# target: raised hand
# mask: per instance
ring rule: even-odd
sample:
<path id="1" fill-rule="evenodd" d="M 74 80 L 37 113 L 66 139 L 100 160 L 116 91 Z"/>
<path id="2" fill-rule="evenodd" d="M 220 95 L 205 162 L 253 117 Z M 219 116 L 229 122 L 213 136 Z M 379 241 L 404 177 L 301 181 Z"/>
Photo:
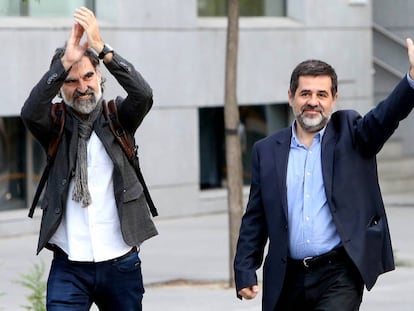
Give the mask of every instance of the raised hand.
<path id="1" fill-rule="evenodd" d="M 100 35 L 99 27 L 97 19 L 92 11 L 85 7 L 81 7 L 76 9 L 74 14 L 75 22 L 79 24 L 83 29 L 86 34 L 87 38 L 88 46 L 93 49 L 98 53 L 103 49 L 104 43 Z"/>
<path id="2" fill-rule="evenodd" d="M 67 42 L 65 52 L 62 58 L 62 63 L 65 69 L 67 70 L 75 63 L 80 60 L 88 46 L 88 41 L 82 44 L 80 43 L 84 32 L 84 30 L 81 25 L 75 23 L 72 28 L 70 36 Z"/>
<path id="3" fill-rule="evenodd" d="M 411 38 L 407 38 L 406 41 L 408 52 L 408 56 L 410 64 L 410 69 L 409 74 L 412 80 L 413 78 L 414 80 L 414 44 Z"/>

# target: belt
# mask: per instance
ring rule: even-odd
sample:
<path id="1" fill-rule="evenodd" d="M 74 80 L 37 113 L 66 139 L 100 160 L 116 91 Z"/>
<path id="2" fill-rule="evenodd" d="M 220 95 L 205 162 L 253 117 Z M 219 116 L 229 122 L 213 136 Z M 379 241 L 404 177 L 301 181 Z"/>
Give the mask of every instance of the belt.
<path id="1" fill-rule="evenodd" d="M 128 252 L 121 256 L 117 257 L 116 258 L 96 263 L 105 263 L 116 262 L 121 260 L 127 257 L 132 254 L 137 252 L 138 250 L 136 246 L 133 246 Z M 54 253 L 54 255 L 66 257 L 67 258 L 68 256 L 61 248 L 56 245 L 48 244 L 48 249 L 52 250 Z M 79 262 L 82 263 L 93 263 L 91 262 Z M 75 261 L 78 262 L 80 261 Z"/>
<path id="2" fill-rule="evenodd" d="M 137 247 L 135 246 L 133 247 L 132 247 L 130 251 L 129 251 L 125 254 L 121 256 L 107 261 L 108 262 L 115 262 L 123 259 L 127 257 L 132 254 L 137 252 Z"/>
<path id="3" fill-rule="evenodd" d="M 306 257 L 300 260 L 288 258 L 288 264 L 295 267 L 305 269 L 310 269 L 326 264 L 326 263 L 342 261 L 348 258 L 345 250 L 342 246 L 327 253 L 317 256 L 310 257 Z"/>

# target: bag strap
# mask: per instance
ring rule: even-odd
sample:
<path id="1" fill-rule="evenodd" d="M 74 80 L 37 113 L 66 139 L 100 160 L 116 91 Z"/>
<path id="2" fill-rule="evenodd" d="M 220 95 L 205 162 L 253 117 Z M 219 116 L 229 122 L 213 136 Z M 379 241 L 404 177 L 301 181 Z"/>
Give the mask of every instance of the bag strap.
<path id="1" fill-rule="evenodd" d="M 107 105 L 103 100 L 103 110 L 105 117 L 109 124 L 110 128 L 130 162 L 133 166 L 136 172 L 138 179 L 142 185 L 144 194 L 149 208 L 152 215 L 154 217 L 158 216 L 158 212 L 153 202 L 146 184 L 141 171 L 139 163 L 139 159 L 137 153 L 138 149 L 134 141 L 133 145 L 130 141 L 134 139 L 128 139 L 127 134 L 119 121 L 118 116 L 117 108 L 116 104 L 114 100 L 110 100 Z"/>
<path id="2" fill-rule="evenodd" d="M 58 147 L 62 137 L 65 121 L 65 112 L 66 114 L 65 106 L 63 102 L 59 103 L 56 103 L 51 106 L 51 115 L 53 122 L 51 137 L 48 147 L 47 154 L 47 163 L 40 180 L 31 206 L 29 210 L 28 217 L 33 218 L 34 211 L 37 205 L 39 199 L 43 191 L 45 185 L 48 178 L 49 173 L 55 159 L 57 153 Z"/>

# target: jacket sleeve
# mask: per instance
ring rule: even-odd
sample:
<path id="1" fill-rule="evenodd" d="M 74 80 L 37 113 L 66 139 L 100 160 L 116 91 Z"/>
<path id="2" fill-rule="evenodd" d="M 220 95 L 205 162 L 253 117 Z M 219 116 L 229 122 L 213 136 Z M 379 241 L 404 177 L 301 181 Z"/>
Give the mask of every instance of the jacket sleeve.
<path id="1" fill-rule="evenodd" d="M 263 259 L 263 254 L 268 235 L 264 210 L 261 197 L 259 158 L 257 148 L 257 144 L 255 144 L 252 154 L 252 178 L 248 204 L 242 220 L 234 263 L 235 280 L 237 293 L 241 289 L 257 284 L 257 278 L 256 271 L 261 266 Z"/>
<path id="2" fill-rule="evenodd" d="M 356 140 L 360 149 L 366 157 L 375 156 L 381 149 L 387 140 L 399 126 L 399 122 L 407 117 L 414 107 L 414 90 L 409 84 L 405 76 L 394 89 L 388 97 L 371 110 L 362 118 L 356 119 L 355 126 Z"/>
<path id="3" fill-rule="evenodd" d="M 151 108 L 153 103 L 152 92 L 151 88 L 141 75 L 134 67 L 131 63 L 126 60 L 116 53 L 114 54 L 111 62 L 105 64 L 110 73 L 114 76 L 117 81 L 124 89 L 127 93 L 127 97 L 124 99 L 117 97 L 118 115 L 121 123 L 126 130 L 133 134 L 139 126 L 145 116 Z"/>
<path id="4" fill-rule="evenodd" d="M 50 138 L 50 134 L 53 123 L 51 118 L 50 111 L 53 99 L 58 93 L 67 75 L 67 74 L 60 60 L 53 63 L 49 71 L 47 71 L 31 91 L 21 110 L 21 117 L 25 125 L 46 150 Z"/>

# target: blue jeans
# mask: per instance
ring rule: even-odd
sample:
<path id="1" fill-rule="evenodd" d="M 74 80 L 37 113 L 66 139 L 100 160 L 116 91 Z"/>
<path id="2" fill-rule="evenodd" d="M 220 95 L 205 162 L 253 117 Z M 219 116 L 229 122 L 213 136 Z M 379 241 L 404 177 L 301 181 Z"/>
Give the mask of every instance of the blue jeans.
<path id="1" fill-rule="evenodd" d="M 88 262 L 76 262 L 68 260 L 67 255 L 55 250 L 47 285 L 47 311 L 85 311 L 90 310 L 92 303 L 95 303 L 101 311 L 141 311 L 144 289 L 141 271 L 141 263 L 137 251 L 128 254 L 116 259 L 96 263 Z"/>

